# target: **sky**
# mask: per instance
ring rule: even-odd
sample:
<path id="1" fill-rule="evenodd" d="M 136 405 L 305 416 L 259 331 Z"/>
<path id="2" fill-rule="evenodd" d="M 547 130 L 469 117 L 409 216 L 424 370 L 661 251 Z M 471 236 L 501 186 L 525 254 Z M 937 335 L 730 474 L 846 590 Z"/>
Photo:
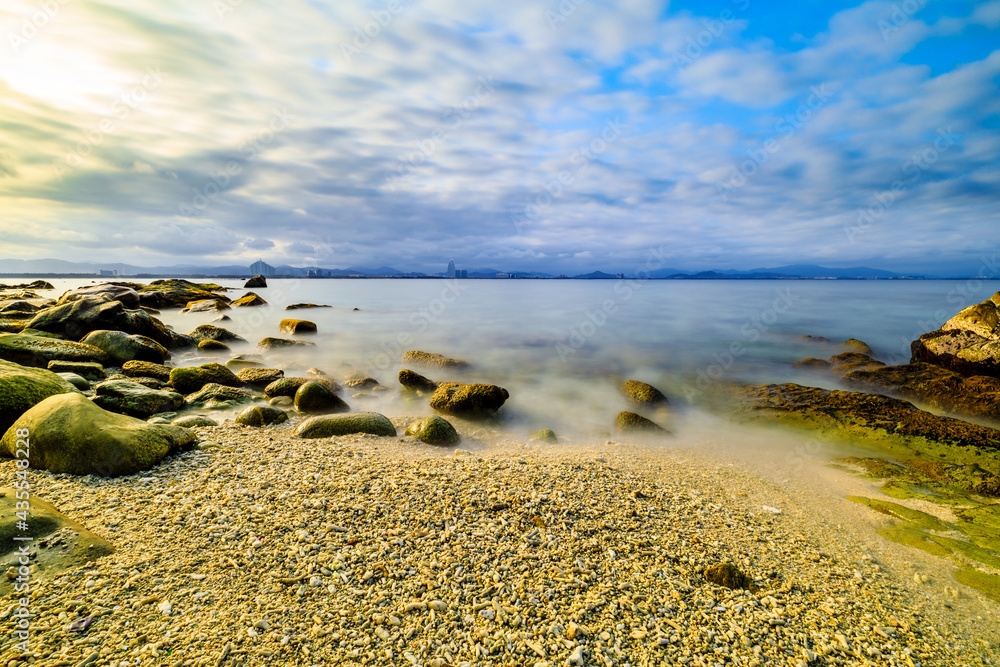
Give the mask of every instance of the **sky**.
<path id="1" fill-rule="evenodd" d="M 0 258 L 119 262 L 148 266 L 239 264 L 262 258 L 272 264 L 334 267 L 390 265 L 402 270 L 440 272 L 452 257 L 458 266 L 548 272 L 737 269 L 808 263 L 926 273 L 973 272 L 1000 247 L 1000 2 L 757 0 L 682 2 L 570 0 L 374 0 L 145 0 L 141 1 L 7 0 L 0 7 Z"/>

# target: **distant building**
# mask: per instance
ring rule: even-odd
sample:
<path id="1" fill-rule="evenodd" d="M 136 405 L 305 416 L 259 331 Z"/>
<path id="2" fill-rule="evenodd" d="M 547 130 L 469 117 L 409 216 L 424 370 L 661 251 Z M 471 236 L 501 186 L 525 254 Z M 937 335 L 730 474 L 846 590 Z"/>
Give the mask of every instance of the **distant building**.
<path id="1" fill-rule="evenodd" d="M 456 278 L 456 267 L 453 259 L 449 261 L 446 273 L 446 277 L 451 278 Z"/>
<path id="2" fill-rule="evenodd" d="M 113 277 L 118 275 L 117 270 L 100 270 L 99 275 L 102 277 Z"/>
<path id="3" fill-rule="evenodd" d="M 267 264 L 261 259 L 254 263 L 249 268 L 252 275 L 262 275 L 266 277 L 275 275 L 275 268 Z"/>
<path id="4" fill-rule="evenodd" d="M 503 278 L 505 279 L 514 277 L 513 276 L 513 275 L 509 273 L 501 272 L 502 273 L 497 273 L 495 277 L 498 278 Z"/>
<path id="5" fill-rule="evenodd" d="M 464 269 L 456 271 L 456 276 L 454 277 L 461 278 L 468 278 L 468 271 Z"/>

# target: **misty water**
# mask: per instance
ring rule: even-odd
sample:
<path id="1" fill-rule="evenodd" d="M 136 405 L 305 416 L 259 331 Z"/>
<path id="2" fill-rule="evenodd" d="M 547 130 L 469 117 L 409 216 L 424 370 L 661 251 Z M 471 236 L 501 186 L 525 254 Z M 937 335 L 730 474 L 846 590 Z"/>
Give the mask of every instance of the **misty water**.
<path id="1" fill-rule="evenodd" d="M 271 353 L 265 361 L 295 376 L 314 366 L 341 380 L 353 371 L 369 375 L 395 390 L 402 352 L 415 348 L 469 360 L 473 368 L 462 373 L 415 369 L 434 379 L 492 383 L 506 387 L 512 396 L 503 410 L 506 426 L 514 435 L 546 427 L 573 437 L 588 437 L 609 430 L 616 414 L 627 407 L 616 388 L 623 379 L 641 379 L 664 390 L 693 428 L 692 409 L 720 379 L 753 382 L 798 382 L 815 386 L 836 387 L 836 379 L 798 371 L 790 364 L 805 357 L 827 357 L 842 350 L 834 344 L 853 336 L 868 343 L 886 364 L 908 362 L 910 341 L 943 323 L 962 308 L 1000 291 L 1000 281 L 702 281 L 562 280 L 273 280 L 267 288 L 254 290 L 270 303 L 267 307 L 226 310 L 232 321 L 219 323 L 250 341 L 247 346 L 234 346 L 234 352 L 250 352 L 261 338 L 280 335 L 277 323 L 286 316 L 316 321 L 320 333 L 309 338 L 318 345 L 302 354 Z M 426 401 L 406 401 L 397 391 L 348 400 L 353 408 L 398 415 L 430 414 Z M 218 314 L 165 310 L 160 317 L 169 325 L 184 333 L 215 319 Z M 175 352 L 172 364 L 185 365 L 225 359 L 192 351 Z M 303 302 L 326 304 L 333 308 L 285 311 L 285 305 Z M 241 281 L 222 281 L 232 299 L 245 294 Z M 58 293 L 91 280 L 54 280 Z M 828 345 L 802 340 L 803 335 L 823 336 L 832 342 Z"/>

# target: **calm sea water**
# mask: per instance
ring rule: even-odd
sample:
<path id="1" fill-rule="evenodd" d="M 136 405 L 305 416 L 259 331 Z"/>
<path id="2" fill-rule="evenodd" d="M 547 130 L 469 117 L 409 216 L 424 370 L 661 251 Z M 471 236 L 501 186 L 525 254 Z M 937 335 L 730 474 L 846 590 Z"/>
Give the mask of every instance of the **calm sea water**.
<path id="1" fill-rule="evenodd" d="M 430 378 L 488 382 L 505 386 L 512 396 L 504 410 L 514 431 L 546 427 L 580 435 L 608 429 L 618 411 L 626 408 L 615 387 L 626 378 L 642 379 L 664 389 L 676 403 L 695 402 L 714 381 L 723 378 L 758 382 L 793 381 L 832 387 L 832 381 L 794 371 L 790 363 L 808 356 L 825 358 L 839 351 L 836 347 L 799 340 L 801 335 L 823 336 L 836 343 L 852 336 L 867 342 L 884 362 L 905 363 L 909 357 L 909 342 L 924 332 L 933 330 L 965 306 L 980 302 L 1000 290 L 1000 281 L 696 281 L 370 280 L 270 280 L 268 288 L 256 290 L 270 306 L 226 311 L 233 321 L 222 324 L 250 341 L 244 352 L 265 336 L 280 336 L 276 325 L 284 317 L 306 318 L 318 324 L 317 347 L 300 356 L 284 355 L 268 359 L 291 374 L 316 366 L 338 378 L 357 370 L 395 389 L 403 351 L 415 348 L 470 360 L 475 367 L 462 375 L 423 370 Z M 348 399 L 354 408 L 381 410 L 393 415 L 430 413 L 425 402 L 405 403 L 395 390 L 370 398 Z M 161 319 L 183 333 L 213 320 L 217 315 L 164 311 Z M 285 312 L 285 305 L 301 302 L 328 304 L 331 308 Z M 204 363 L 204 355 L 190 352 L 175 354 L 176 364 Z M 56 280 L 57 292 L 91 282 L 78 280 Z M 242 281 L 216 281 L 234 289 L 231 298 L 243 295 Z"/>

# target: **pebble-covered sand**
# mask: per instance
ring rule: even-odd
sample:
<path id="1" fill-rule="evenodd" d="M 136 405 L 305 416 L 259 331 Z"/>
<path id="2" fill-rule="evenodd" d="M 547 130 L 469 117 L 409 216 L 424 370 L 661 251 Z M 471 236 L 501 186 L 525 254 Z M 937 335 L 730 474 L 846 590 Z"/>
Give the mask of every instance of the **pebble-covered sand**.
<path id="1" fill-rule="evenodd" d="M 997 606 L 928 567 L 914 570 L 907 558 L 927 559 L 877 538 L 865 525 L 841 530 L 797 503 L 795 492 L 704 449 L 628 447 L 620 444 L 540 445 L 468 438 L 461 448 L 434 448 L 409 438 L 345 437 L 307 441 L 292 436 L 292 424 L 255 429 L 229 425 L 198 429 L 203 444 L 140 475 L 112 480 L 32 472 L 33 492 L 116 545 L 118 551 L 77 572 L 34 586 L 32 645 L 35 665 L 536 665 L 1000 665 Z M 704 581 L 703 569 L 730 560 L 757 583 L 758 592 L 720 588 Z M 19 664 L 6 608 L 0 665 Z M 94 618 L 86 633 L 68 631 L 73 620 Z M 0 474 L 13 479 L 13 462 L 2 462 Z"/>

